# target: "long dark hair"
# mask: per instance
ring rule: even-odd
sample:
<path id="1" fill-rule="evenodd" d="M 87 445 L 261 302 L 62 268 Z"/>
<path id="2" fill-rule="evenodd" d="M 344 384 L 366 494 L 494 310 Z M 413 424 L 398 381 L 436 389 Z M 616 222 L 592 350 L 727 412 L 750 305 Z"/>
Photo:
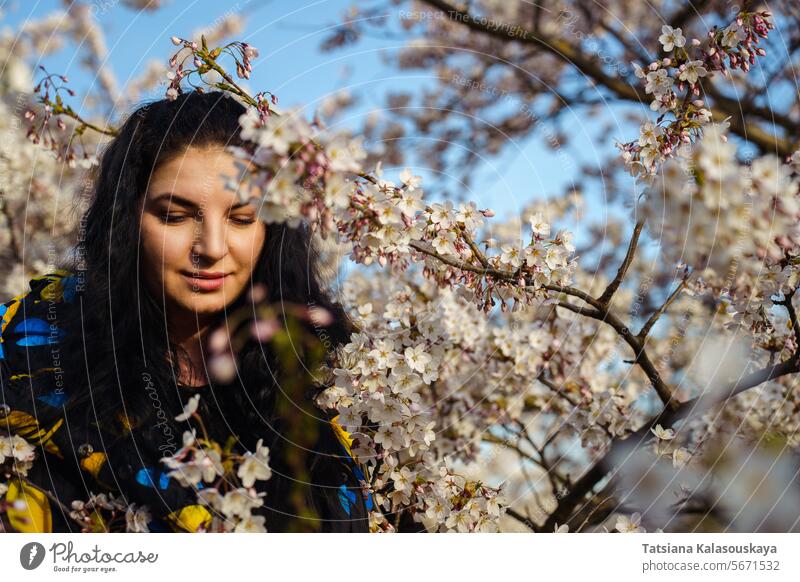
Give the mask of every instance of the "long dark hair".
<path id="1" fill-rule="evenodd" d="M 131 450 L 132 462 L 141 467 L 142 461 L 154 463 L 163 455 L 164 415 L 171 422 L 188 396 L 176 387 L 179 359 L 183 356 L 167 335 L 164 307 L 147 292 L 139 258 L 140 217 L 138 212 L 151 175 L 158 166 L 191 146 L 242 144 L 238 120 L 246 109 L 230 95 L 219 92 L 188 92 L 173 101 L 163 100 L 149 103 L 132 112 L 102 155 L 90 206 L 82 219 L 74 255 L 64 267 L 76 273 L 82 293 L 83 312 L 67 312 L 67 325 L 83 331 L 65 336 L 65 375 L 88 380 L 90 389 L 80 391 L 70 403 L 88 426 L 121 411 L 137 421 L 136 450 Z M 264 283 L 270 301 L 324 307 L 334 315 L 334 322 L 324 330 L 332 345 L 346 341 L 349 327 L 345 313 L 322 289 L 317 267 L 318 258 L 307 226 L 270 225 L 252 277 L 254 283 Z M 260 437 L 273 449 L 282 445 L 280 425 L 274 415 L 275 401 L 280 385 L 279 367 L 272 352 L 254 339 L 238 354 L 239 374 L 233 384 L 224 388 L 226 414 L 217 432 L 238 434 L 242 444 L 251 449 Z M 279 467 L 274 467 L 267 500 L 273 510 L 268 529 L 279 530 L 283 511 L 280 505 L 287 478 Z M 246 292 L 219 314 L 220 322 L 234 309 L 248 305 Z M 323 432 L 320 450 L 336 451 L 331 432 Z M 161 413 L 154 406 L 153 390 L 157 391 Z M 171 426 L 179 441 L 183 428 Z M 324 472 L 324 460 L 315 470 Z"/>

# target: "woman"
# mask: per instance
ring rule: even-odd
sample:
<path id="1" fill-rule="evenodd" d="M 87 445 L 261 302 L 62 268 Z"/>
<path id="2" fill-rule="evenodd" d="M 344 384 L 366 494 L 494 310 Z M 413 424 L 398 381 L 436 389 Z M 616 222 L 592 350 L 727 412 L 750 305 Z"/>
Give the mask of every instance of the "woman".
<path id="1" fill-rule="evenodd" d="M 276 416 L 276 403 L 286 379 L 270 346 L 251 338 L 238 354 L 236 379 L 223 385 L 209 377 L 207 345 L 210 331 L 224 326 L 231 313 L 243 307 L 255 310 L 255 300 L 265 289 L 267 302 L 322 307 L 333 315 L 333 323 L 321 330 L 337 344 L 348 337 L 346 314 L 322 291 L 316 271 L 317 261 L 307 229 L 263 224 L 253 203 L 243 203 L 228 184 L 239 175 L 233 157 L 224 147 L 241 143 L 238 120 L 245 108 L 227 94 L 190 92 L 173 101 L 164 100 L 145 105 L 132 113 L 102 156 L 91 205 L 82 219 L 74 254 L 64 268 L 32 280 L 30 291 L 0 307 L 3 328 L 0 337 L 0 434 L 21 436 L 36 446 L 37 457 L 26 478 L 8 480 L 2 522 L 7 531 L 81 531 L 82 525 L 69 515 L 93 494 L 107 493 L 147 511 L 128 521 L 128 528 L 152 531 L 197 531 L 209 528 L 213 511 L 197 499 L 197 488 L 183 487 L 159 459 L 175 454 L 185 431 L 203 429 L 220 448 L 234 435 L 235 451 L 255 451 L 260 438 L 268 446 L 272 477 L 255 483 L 264 503 L 251 512 L 271 531 L 368 531 L 367 513 L 372 505 L 361 468 L 349 453 L 349 435 L 317 409 L 317 443 L 310 452 L 284 438 L 287 419 Z M 298 511 L 292 467 L 300 454 L 312 479 L 305 491 L 308 508 Z M 180 416 L 184 404 L 200 394 L 198 414 Z"/>

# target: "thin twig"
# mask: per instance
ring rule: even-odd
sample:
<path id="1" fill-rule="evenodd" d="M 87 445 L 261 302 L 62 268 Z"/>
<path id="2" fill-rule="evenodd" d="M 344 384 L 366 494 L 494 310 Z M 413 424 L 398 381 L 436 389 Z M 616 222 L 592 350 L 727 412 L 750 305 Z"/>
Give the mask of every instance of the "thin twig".
<path id="1" fill-rule="evenodd" d="M 800 327 L 798 324 L 798 320 L 796 312 L 792 302 L 793 297 L 798 289 L 794 289 L 786 294 L 784 300 L 774 302 L 777 304 L 782 305 L 786 308 L 793 330 L 798 348 L 800 348 Z"/>
<path id="2" fill-rule="evenodd" d="M 662 315 L 665 313 L 681 292 L 687 286 L 687 281 L 685 277 L 656 312 L 652 314 L 648 321 L 643 326 L 637 335 L 637 337 L 641 342 L 645 341 L 651 329 Z"/>
<path id="3" fill-rule="evenodd" d="M 520 513 L 509 507 L 504 511 L 510 516 L 517 520 L 533 531 L 537 530 L 535 524 L 531 518 L 525 516 Z"/>
<path id="4" fill-rule="evenodd" d="M 598 300 L 602 305 L 607 306 L 610 302 L 613 296 L 621 284 L 634 258 L 638 243 L 639 238 L 645 222 L 641 220 L 636 223 L 629 243 L 625 258 L 619 268 L 616 276 L 607 287 Z"/>

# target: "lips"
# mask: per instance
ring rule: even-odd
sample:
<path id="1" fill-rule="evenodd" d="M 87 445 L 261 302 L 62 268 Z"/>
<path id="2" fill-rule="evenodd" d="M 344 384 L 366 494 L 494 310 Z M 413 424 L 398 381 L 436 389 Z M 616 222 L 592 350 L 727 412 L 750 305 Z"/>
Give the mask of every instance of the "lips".
<path id="1" fill-rule="evenodd" d="M 200 271 L 196 272 L 181 272 L 184 277 L 194 290 L 205 291 L 212 291 L 220 288 L 224 283 L 225 278 L 230 275 L 222 272 L 215 272 Z"/>
<path id="2" fill-rule="evenodd" d="M 226 273 L 222 272 L 198 271 L 184 271 L 183 274 L 191 277 L 198 278 L 209 279 L 220 278 L 226 276 Z"/>

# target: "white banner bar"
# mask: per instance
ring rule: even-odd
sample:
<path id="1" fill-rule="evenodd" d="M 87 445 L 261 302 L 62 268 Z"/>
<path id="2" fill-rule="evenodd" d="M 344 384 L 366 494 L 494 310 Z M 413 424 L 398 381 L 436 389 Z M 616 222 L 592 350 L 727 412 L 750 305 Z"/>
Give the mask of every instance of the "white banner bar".
<path id="1" fill-rule="evenodd" d="M 198 581 L 203 580 L 265 580 L 323 577 L 328 580 L 428 581 L 442 575 L 447 580 L 571 580 L 580 575 L 582 580 L 719 580 L 800 581 L 800 534 L 647 534 L 405 534 L 385 535 L 355 534 L 148 534 L 9 534 L 0 536 L 0 561 L 4 580 L 97 579 L 142 581 L 151 578 Z"/>

